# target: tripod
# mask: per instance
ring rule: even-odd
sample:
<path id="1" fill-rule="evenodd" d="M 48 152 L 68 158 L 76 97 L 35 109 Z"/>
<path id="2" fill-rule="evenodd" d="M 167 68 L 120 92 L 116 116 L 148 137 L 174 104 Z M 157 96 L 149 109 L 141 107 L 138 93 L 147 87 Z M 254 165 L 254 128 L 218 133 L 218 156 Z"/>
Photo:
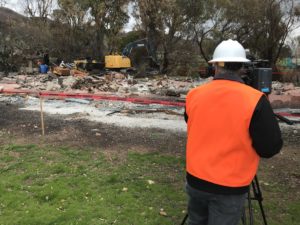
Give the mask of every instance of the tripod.
<path id="1" fill-rule="evenodd" d="M 263 199 L 261 190 L 259 184 L 257 176 L 255 176 L 251 184 L 251 186 L 249 189 L 247 197 L 248 207 L 248 214 L 247 214 L 247 210 L 245 206 L 242 216 L 242 223 L 243 225 L 247 225 L 247 215 L 249 216 L 249 225 L 253 225 L 254 223 L 253 211 L 252 202 L 254 200 L 258 201 L 258 202 L 260 209 L 261 214 L 263 219 L 264 225 L 267 225 L 267 222 L 264 210 L 262 203 Z M 181 225 L 183 225 L 185 224 L 188 217 L 188 214 L 186 214 L 181 223 Z M 251 193 L 251 188 L 252 186 L 252 189 L 253 197 Z"/>
<path id="2" fill-rule="evenodd" d="M 259 206 L 264 225 L 267 225 L 267 221 L 266 217 L 262 203 L 263 199 L 261 190 L 259 184 L 258 180 L 257 175 L 255 175 L 248 192 L 247 198 L 248 206 L 248 215 L 246 207 L 244 209 L 241 220 L 243 225 L 247 225 L 247 214 L 249 217 L 249 225 L 253 225 L 254 223 L 253 211 L 252 202 L 254 200 L 258 201 Z M 285 117 L 278 114 L 274 115 L 280 120 L 284 122 L 289 125 L 293 125 L 295 121 L 292 121 Z M 188 217 L 188 214 L 186 214 L 181 223 L 181 225 L 185 224 Z M 251 194 L 251 186 L 252 188 L 253 197 Z"/>
<path id="3" fill-rule="evenodd" d="M 251 188 L 249 189 L 247 198 L 248 206 L 249 225 L 253 225 L 254 223 L 253 211 L 252 202 L 254 200 L 258 201 L 259 206 L 261 215 L 263 219 L 264 225 L 267 225 L 267 221 L 266 217 L 262 203 L 263 199 L 262 194 L 257 176 L 255 176 L 251 184 L 253 196 L 251 194 Z M 242 217 L 242 221 L 243 225 L 247 225 L 247 210 L 245 206 L 244 211 Z"/>
<path id="4" fill-rule="evenodd" d="M 247 200 L 248 200 L 248 211 L 249 221 L 249 225 L 253 225 L 254 223 L 253 213 L 252 200 L 254 200 L 258 201 L 259 206 L 264 225 L 267 225 L 267 221 L 266 217 L 262 203 L 263 199 L 261 190 L 259 184 L 258 180 L 257 175 L 256 175 L 251 183 L 253 196 L 251 196 L 251 190 L 249 189 Z M 289 125 L 293 125 L 295 123 L 294 122 L 285 117 L 278 114 L 275 114 L 276 117 L 280 120 L 284 122 Z M 242 221 L 243 225 L 247 225 L 247 219 L 246 206 L 245 208 L 242 217 Z"/>

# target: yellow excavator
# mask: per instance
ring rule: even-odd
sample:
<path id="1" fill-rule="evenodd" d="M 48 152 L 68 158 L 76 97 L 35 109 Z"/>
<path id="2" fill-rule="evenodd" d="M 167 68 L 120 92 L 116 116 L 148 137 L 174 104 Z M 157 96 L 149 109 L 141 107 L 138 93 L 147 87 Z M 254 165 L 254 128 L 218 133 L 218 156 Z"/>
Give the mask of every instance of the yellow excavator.
<path id="1" fill-rule="evenodd" d="M 149 45 L 147 39 L 141 39 L 130 43 L 126 45 L 122 52 L 122 55 L 118 54 L 105 55 L 104 62 L 100 62 L 95 60 L 88 59 L 80 60 L 74 60 L 74 62 L 76 69 L 83 69 L 88 71 L 94 68 L 101 69 L 115 70 L 128 69 L 139 69 L 142 67 L 154 69 L 159 69 L 159 65 L 154 54 Z"/>

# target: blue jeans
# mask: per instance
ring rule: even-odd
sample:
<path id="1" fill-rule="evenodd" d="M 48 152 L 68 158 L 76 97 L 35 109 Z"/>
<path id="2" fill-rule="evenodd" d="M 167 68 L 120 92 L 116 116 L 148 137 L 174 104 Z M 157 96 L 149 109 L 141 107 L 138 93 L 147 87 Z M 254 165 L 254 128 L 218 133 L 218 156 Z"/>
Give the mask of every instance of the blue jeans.
<path id="1" fill-rule="evenodd" d="M 186 189 L 189 197 L 188 206 L 188 225 L 237 225 L 241 218 L 247 194 L 237 195 L 226 195 L 214 194 L 201 191 L 196 189 L 192 187 L 187 184 Z"/>

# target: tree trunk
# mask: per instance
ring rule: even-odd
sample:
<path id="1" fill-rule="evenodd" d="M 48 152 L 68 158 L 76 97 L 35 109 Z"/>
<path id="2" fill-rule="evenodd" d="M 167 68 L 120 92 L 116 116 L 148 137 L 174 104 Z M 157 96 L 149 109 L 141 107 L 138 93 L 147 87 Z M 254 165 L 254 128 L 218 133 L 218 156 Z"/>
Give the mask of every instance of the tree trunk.
<path id="1" fill-rule="evenodd" d="M 160 68 L 160 72 L 163 73 L 167 73 L 169 64 L 169 53 L 168 48 L 165 42 L 164 44 L 164 54 L 162 64 Z"/>

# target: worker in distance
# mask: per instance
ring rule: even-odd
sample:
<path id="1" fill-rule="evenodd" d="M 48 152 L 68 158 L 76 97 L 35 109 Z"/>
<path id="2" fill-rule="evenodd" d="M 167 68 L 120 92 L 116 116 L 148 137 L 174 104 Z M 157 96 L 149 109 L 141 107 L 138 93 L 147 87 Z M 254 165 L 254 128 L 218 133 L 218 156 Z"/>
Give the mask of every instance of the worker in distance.
<path id="1" fill-rule="evenodd" d="M 220 43 L 216 48 L 211 61 L 215 67 L 215 76 L 211 82 L 193 89 L 188 94 L 186 98 L 186 104 L 185 119 L 187 123 L 186 173 L 188 204 L 188 225 L 237 225 L 240 221 L 249 187 L 258 169 L 260 157 L 269 158 L 278 153 L 282 147 L 283 143 L 279 126 L 270 104 L 265 94 L 245 84 L 240 76 L 243 64 L 250 61 L 246 58 L 245 50 L 239 42 L 232 40 L 227 40 Z"/>

